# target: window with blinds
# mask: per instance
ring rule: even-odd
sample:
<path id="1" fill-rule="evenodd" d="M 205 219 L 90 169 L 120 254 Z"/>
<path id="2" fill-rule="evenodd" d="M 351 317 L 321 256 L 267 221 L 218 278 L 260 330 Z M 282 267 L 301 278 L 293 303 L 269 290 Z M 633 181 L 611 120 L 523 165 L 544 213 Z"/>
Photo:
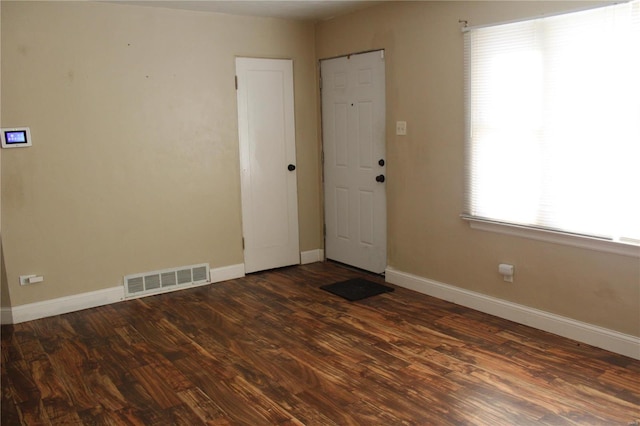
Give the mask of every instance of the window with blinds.
<path id="1" fill-rule="evenodd" d="M 600 238 L 628 244 L 640 244 L 640 0 L 583 11 L 507 24 L 467 29 L 465 33 L 465 65 L 467 121 L 466 142 L 467 153 L 465 218 L 508 224 Z"/>

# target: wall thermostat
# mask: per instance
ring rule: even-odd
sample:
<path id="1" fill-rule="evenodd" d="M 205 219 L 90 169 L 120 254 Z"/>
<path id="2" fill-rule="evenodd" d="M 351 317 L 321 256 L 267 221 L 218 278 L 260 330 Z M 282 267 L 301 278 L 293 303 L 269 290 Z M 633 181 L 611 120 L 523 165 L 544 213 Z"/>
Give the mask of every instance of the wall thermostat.
<path id="1" fill-rule="evenodd" d="M 2 148 L 8 148 L 25 147 L 32 146 L 32 142 L 29 127 L 21 127 L 17 128 L 4 128 L 0 129 L 1 143 Z"/>

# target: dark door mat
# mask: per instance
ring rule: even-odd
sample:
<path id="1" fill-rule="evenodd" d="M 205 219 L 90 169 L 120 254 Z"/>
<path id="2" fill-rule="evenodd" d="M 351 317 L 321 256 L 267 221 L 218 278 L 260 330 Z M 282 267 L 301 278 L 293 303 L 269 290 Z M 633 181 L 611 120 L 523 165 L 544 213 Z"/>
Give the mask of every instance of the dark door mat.
<path id="1" fill-rule="evenodd" d="M 387 292 L 391 292 L 395 290 L 390 287 L 363 279 L 362 278 L 353 279 L 322 286 L 319 288 L 351 301 L 356 301 Z"/>

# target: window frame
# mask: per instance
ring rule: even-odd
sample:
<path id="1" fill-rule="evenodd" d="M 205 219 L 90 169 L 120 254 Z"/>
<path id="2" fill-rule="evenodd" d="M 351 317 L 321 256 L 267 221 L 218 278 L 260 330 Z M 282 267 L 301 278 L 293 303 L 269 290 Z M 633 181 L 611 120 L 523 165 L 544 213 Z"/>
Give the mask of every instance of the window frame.
<path id="1" fill-rule="evenodd" d="M 460 215 L 462 220 L 466 221 L 471 229 L 497 233 L 507 235 L 540 241 L 586 249 L 632 257 L 640 258 L 640 246 L 634 244 L 593 237 L 584 235 L 574 234 L 540 228 L 482 219 L 464 214 Z"/>
<path id="2" fill-rule="evenodd" d="M 558 229 L 546 228 L 541 226 L 512 223 L 472 215 L 466 211 L 470 205 L 471 189 L 471 175 L 469 171 L 471 166 L 472 156 L 470 151 L 471 143 L 465 139 L 465 213 L 460 214 L 460 218 L 468 223 L 471 229 L 479 230 L 569 246 L 632 257 L 640 258 L 640 242 L 633 241 L 623 241 L 602 237 L 574 233 Z M 465 138 L 469 138 L 471 122 L 471 105 L 467 93 L 470 83 L 470 67 L 465 58 L 464 69 L 465 99 Z M 531 18 L 474 27 L 467 27 L 467 21 L 460 21 L 465 24 L 461 31 L 465 33 L 477 29 L 550 17 L 556 15 L 546 15 Z M 589 8 L 562 12 L 557 15 L 562 15 L 593 9 Z M 601 5 L 594 8 L 607 7 L 612 5 Z M 631 0 L 623 3 L 631 3 L 639 0 Z"/>

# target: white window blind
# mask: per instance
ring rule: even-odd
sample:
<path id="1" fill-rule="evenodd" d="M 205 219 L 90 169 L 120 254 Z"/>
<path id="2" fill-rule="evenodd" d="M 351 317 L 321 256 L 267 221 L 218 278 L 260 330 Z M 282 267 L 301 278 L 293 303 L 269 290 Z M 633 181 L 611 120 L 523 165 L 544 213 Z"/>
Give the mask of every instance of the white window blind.
<path id="1" fill-rule="evenodd" d="M 584 11 L 489 27 L 470 29 L 465 33 L 465 55 L 467 123 L 467 176 L 465 217 L 603 238 L 633 244 L 640 244 L 640 0 Z"/>

